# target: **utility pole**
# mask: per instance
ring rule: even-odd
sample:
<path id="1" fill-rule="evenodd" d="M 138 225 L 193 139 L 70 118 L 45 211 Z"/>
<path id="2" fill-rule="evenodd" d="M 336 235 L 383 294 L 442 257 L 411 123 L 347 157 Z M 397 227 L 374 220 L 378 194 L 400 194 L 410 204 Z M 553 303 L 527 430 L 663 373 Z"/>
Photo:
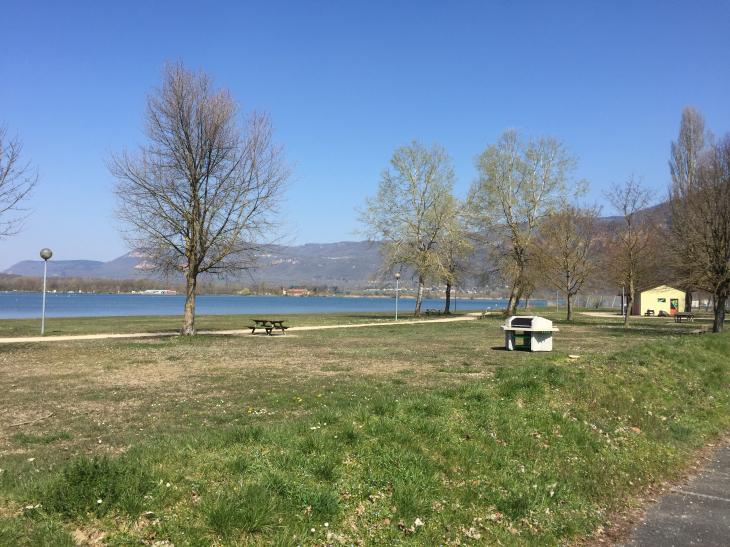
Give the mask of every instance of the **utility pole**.
<path id="1" fill-rule="evenodd" d="M 399 280 L 401 276 L 401 274 L 396 272 L 394 276 L 396 280 L 396 292 L 395 313 L 395 321 L 397 321 L 398 317 L 398 298 Z"/>
<path id="2" fill-rule="evenodd" d="M 40 251 L 40 255 L 44 260 L 44 269 L 43 292 L 42 317 L 41 335 L 45 334 L 44 333 L 45 319 L 46 295 L 46 288 L 47 266 L 47 260 L 52 257 L 52 252 L 49 248 L 45 248 Z"/>

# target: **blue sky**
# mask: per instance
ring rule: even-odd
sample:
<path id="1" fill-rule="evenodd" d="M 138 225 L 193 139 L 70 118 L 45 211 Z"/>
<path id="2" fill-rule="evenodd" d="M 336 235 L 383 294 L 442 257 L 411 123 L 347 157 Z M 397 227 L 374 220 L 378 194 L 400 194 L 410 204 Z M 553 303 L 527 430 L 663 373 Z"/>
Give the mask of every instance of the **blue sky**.
<path id="1" fill-rule="evenodd" d="M 591 181 L 589 200 L 603 203 L 602 190 L 635 174 L 656 190 L 657 199 L 664 194 L 669 176 L 667 164 L 670 141 L 676 139 L 682 106 L 698 106 L 716 135 L 730 131 L 730 48 L 727 41 L 730 12 L 729 2 L 396 2 L 244 2 L 200 1 L 48 2 L 0 0 L 0 121 L 23 140 L 25 156 L 39 166 L 43 179 L 29 203 L 36 208 L 23 233 L 0 242 L 0 271 L 21 260 L 36 259 L 42 246 L 52 248 L 56 259 L 110 260 L 126 252 L 111 220 L 110 176 L 104 163 L 108 151 L 134 146 L 141 138 L 141 116 L 147 92 L 160 81 L 158 69 L 168 60 L 183 60 L 190 67 L 201 67 L 234 93 L 246 109 L 261 108 L 270 111 L 299 178 L 288 194 L 288 207 L 300 244 L 354 240 L 355 208 L 376 191 L 380 173 L 396 147 L 415 138 L 442 144 L 454 159 L 458 193 L 463 196 L 475 174 L 472 158 L 507 127 L 519 127 L 527 134 L 558 135 L 581 159 L 578 175 Z"/>

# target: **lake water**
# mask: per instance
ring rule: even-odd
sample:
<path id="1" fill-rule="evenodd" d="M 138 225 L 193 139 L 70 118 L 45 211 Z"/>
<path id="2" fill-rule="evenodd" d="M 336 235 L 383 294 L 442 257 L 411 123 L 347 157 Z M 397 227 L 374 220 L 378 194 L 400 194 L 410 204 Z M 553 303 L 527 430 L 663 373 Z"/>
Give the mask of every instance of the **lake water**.
<path id="1" fill-rule="evenodd" d="M 302 297 L 260 296 L 211 296 L 201 295 L 196 298 L 196 314 L 205 315 L 244 314 L 276 314 L 391 311 L 395 309 L 395 300 L 391 298 Z M 49 293 L 46 298 L 46 317 L 81 317 L 167 315 L 183 315 L 185 295 L 105 294 L 75 294 Z M 14 293 L 0 292 L 0 319 L 23 318 L 40 318 L 42 310 L 42 293 Z M 507 300 L 452 300 L 452 310 L 478 310 L 506 306 Z M 415 311 L 416 299 L 399 298 L 399 312 L 407 313 Z M 445 299 L 423 299 L 422 308 L 444 308 Z M 547 301 L 531 301 L 531 305 L 544 306 Z"/>

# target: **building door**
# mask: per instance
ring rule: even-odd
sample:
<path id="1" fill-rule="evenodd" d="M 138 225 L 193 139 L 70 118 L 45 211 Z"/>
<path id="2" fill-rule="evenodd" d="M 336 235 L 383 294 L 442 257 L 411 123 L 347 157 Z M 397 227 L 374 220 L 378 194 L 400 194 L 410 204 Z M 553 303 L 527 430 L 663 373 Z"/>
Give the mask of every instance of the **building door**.
<path id="1" fill-rule="evenodd" d="M 679 300 L 677 299 L 670 299 L 670 315 L 674 315 L 678 310 Z"/>

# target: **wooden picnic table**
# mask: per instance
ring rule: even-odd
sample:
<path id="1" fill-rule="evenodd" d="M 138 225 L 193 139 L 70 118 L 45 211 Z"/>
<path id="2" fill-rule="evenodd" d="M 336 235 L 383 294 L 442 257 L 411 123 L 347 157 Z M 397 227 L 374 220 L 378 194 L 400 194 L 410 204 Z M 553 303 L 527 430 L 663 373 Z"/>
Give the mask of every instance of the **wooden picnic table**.
<path id="1" fill-rule="evenodd" d="M 437 315 L 441 315 L 442 314 L 442 310 L 440 309 L 426 309 L 425 311 L 426 315 L 430 315 L 429 316 L 433 314 Z"/>
<path id="2" fill-rule="evenodd" d="M 251 329 L 251 333 L 254 334 L 256 329 L 265 330 L 268 336 L 274 330 L 281 330 L 282 334 L 285 334 L 285 330 L 289 328 L 289 327 L 283 325 L 285 320 L 271 319 L 252 319 L 255 325 L 246 327 Z"/>
<path id="3" fill-rule="evenodd" d="M 655 313 L 653 309 L 647 309 L 645 313 L 646 316 L 655 316 Z"/>
<path id="4" fill-rule="evenodd" d="M 688 321 L 693 321 L 695 317 L 693 313 L 687 312 L 675 312 L 675 314 L 673 315 L 675 322 L 680 323 L 682 322 L 682 318 Z"/>

